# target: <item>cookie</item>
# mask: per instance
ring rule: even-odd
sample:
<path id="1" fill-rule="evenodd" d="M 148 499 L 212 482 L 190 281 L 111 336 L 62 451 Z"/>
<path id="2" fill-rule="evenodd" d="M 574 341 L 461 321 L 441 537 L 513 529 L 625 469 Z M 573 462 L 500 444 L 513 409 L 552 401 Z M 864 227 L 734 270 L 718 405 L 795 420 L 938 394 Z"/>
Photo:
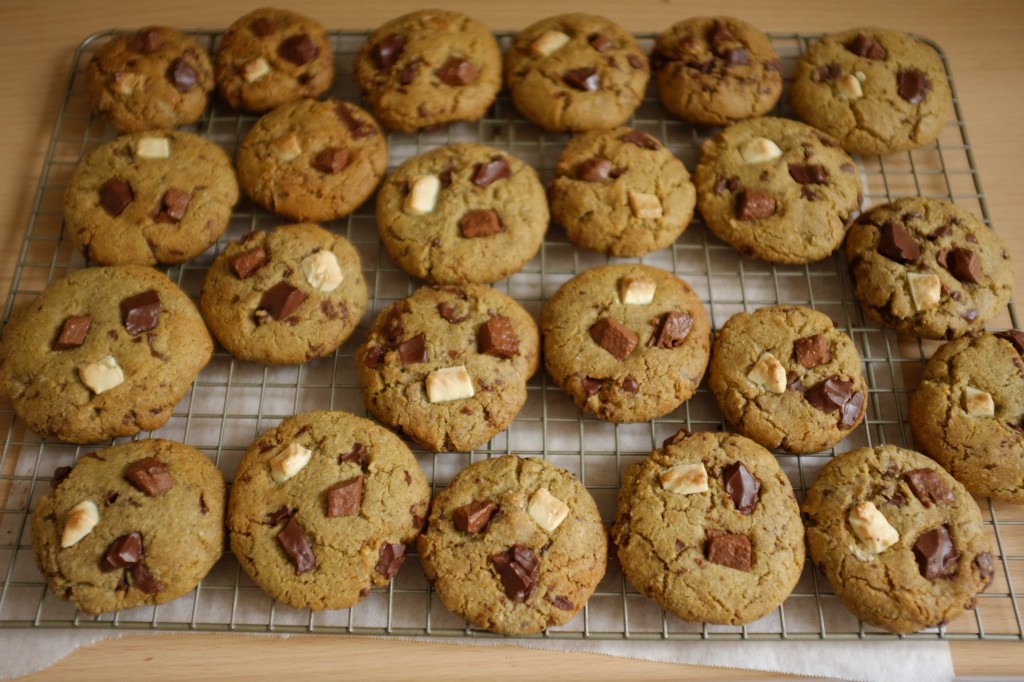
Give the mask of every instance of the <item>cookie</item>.
<path id="1" fill-rule="evenodd" d="M 329 89 L 335 75 L 334 52 L 324 27 L 313 19 L 285 9 L 265 7 L 250 12 L 236 20 L 221 36 L 214 58 L 217 86 L 221 96 L 232 107 L 254 112 L 264 112 L 282 104 L 306 97 L 317 97 Z"/>
<path id="2" fill-rule="evenodd" d="M 161 428 L 212 355 L 213 343 L 199 313 L 190 299 L 166 275 L 145 266 L 110 266 L 78 270 L 51 284 L 39 297 L 13 314 L 0 341 L 0 385 L 12 401 L 15 412 L 32 430 L 45 437 L 75 443 L 89 443 Z"/>
<path id="3" fill-rule="evenodd" d="M 1004 309 L 1011 295 L 1014 279 L 1010 254 L 1001 238 L 971 213 L 946 200 L 908 196 L 873 208 L 860 216 L 851 228 L 845 249 L 856 296 L 868 318 L 903 333 L 930 339 L 951 339 L 973 331 L 983 330 L 986 323 Z"/>
<path id="4" fill-rule="evenodd" d="M 802 54 L 795 65 L 790 95 L 792 107 L 799 118 L 837 138 L 844 149 L 852 153 L 883 154 L 920 147 L 936 140 L 953 114 L 952 94 L 942 61 L 935 49 L 920 39 L 899 31 L 871 27 L 852 29 L 826 36 L 810 45 Z"/>
<path id="5" fill-rule="evenodd" d="M 538 328 L 529 314 L 511 298 L 482 284 L 457 287 L 423 287 L 383 310 L 372 324 L 366 341 L 355 354 L 358 378 L 368 410 L 386 424 L 401 431 L 424 448 L 435 451 L 470 451 L 507 428 L 527 399 L 526 382 L 538 369 L 540 346 Z"/>
<path id="6" fill-rule="evenodd" d="M 282 226 L 268 232 L 254 232 L 228 245 L 207 271 L 200 299 L 202 314 L 217 340 L 236 358 L 267 364 L 298 364 L 333 353 L 351 334 L 362 318 L 368 298 L 367 286 L 363 276 L 358 252 L 347 240 L 316 225 L 308 223 Z"/>
<path id="7" fill-rule="evenodd" d="M 778 607 L 794 589 L 802 571 L 805 559 L 803 526 L 792 486 L 772 454 L 746 437 L 725 433 L 689 433 L 684 430 L 671 437 L 645 461 L 628 467 L 619 492 L 616 522 L 611 532 L 625 576 L 636 588 L 676 616 L 689 621 L 738 625 L 754 622 Z"/>
<path id="8" fill-rule="evenodd" d="M 224 233 L 239 197 L 239 188 L 229 157 L 220 147 L 196 135 L 182 132 L 147 132 L 121 136 L 95 149 L 79 163 L 69 181 L 64 198 L 65 231 L 89 260 L 102 265 L 148 265 L 181 263 L 200 255 Z"/>
<path id="9" fill-rule="evenodd" d="M 369 35 L 353 61 L 354 78 L 373 114 L 385 126 L 395 131 L 408 132 L 441 126 L 456 121 L 475 121 L 483 116 L 494 101 L 502 83 L 502 56 L 497 40 L 486 26 L 462 13 L 432 9 L 412 12 L 386 22 Z"/>
<path id="10" fill-rule="evenodd" d="M 220 471 L 204 454 L 190 446 L 163 439 L 147 439 L 118 445 L 80 456 L 73 467 L 60 467 L 54 474 L 51 490 L 37 501 L 31 520 L 33 555 L 52 592 L 59 598 L 73 602 L 84 613 L 97 614 L 169 602 L 193 590 L 223 554 L 226 486 Z"/>
<path id="11" fill-rule="evenodd" d="M 783 85 L 781 60 L 767 35 L 753 25 L 734 17 L 696 17 L 678 22 L 657 37 L 651 61 L 661 103 L 672 114 L 692 123 L 712 125 L 727 125 L 736 121 L 766 114 L 776 105 L 782 93 Z"/>
<path id="12" fill-rule="evenodd" d="M 579 246 L 615 256 L 640 256 L 671 245 L 686 228 L 692 218 L 695 204 L 695 190 L 685 166 L 655 138 L 638 130 L 623 127 L 607 131 L 595 131 L 581 134 L 571 139 L 562 151 L 549 190 L 551 212 L 555 220 L 564 226 L 570 240 Z"/>
<path id="13" fill-rule="evenodd" d="M 210 92 L 215 88 L 214 71 L 207 50 L 193 38 L 168 27 L 150 26 L 133 33 L 116 35 L 98 47 L 86 66 L 85 89 L 92 110 L 107 119 L 121 132 L 138 132 L 157 129 L 170 129 L 195 123 L 204 113 Z"/>
<path id="14" fill-rule="evenodd" d="M 549 223 L 549 212 L 544 189 L 535 170 L 510 154 L 478 143 L 457 143 L 435 149 L 406 160 L 384 182 L 377 196 L 376 215 L 382 242 L 393 259 L 410 275 L 437 284 L 490 283 L 518 272 L 539 250 Z"/>
<path id="15" fill-rule="evenodd" d="M 349 608 L 365 597 L 373 586 L 386 587 L 406 559 L 406 545 L 415 541 L 426 517 L 430 494 L 428 482 L 413 455 L 397 436 L 368 420 L 341 412 L 317 411 L 293 416 L 260 437 L 243 456 L 236 471 L 228 508 L 228 525 L 231 548 L 245 572 L 271 597 L 290 606 L 316 610 Z"/>
<path id="16" fill-rule="evenodd" d="M 671 412 L 693 395 L 705 371 L 709 357 L 711 328 L 705 309 L 693 289 L 671 272 L 640 264 L 607 265 L 584 271 L 564 284 L 544 305 L 541 318 L 545 364 L 548 373 L 580 409 L 611 422 L 645 422 Z"/>
<path id="17" fill-rule="evenodd" d="M 557 132 L 605 129 L 623 125 L 642 101 L 650 75 L 650 68 L 646 54 L 629 32 L 604 17 L 578 13 L 554 16 L 535 23 L 515 35 L 504 59 L 505 82 L 514 105 L 526 118 L 549 131 Z"/>
<path id="18" fill-rule="evenodd" d="M 862 201 L 862 183 L 860 174 L 852 159 L 830 137 L 798 121 L 771 117 L 762 117 L 739 122 L 726 128 L 704 142 L 694 177 L 698 206 L 707 225 L 713 233 L 745 255 L 776 263 L 799 264 L 820 260 L 834 252 L 842 242 L 847 229 Z"/>
<path id="19" fill-rule="evenodd" d="M 607 536 L 597 507 L 589 492 L 573 474 L 542 459 L 509 455 L 474 462 L 465 468 L 434 498 L 427 530 L 417 541 L 423 569 L 445 607 L 476 627 L 507 635 L 531 634 L 569 622 L 584 605 L 605 573 L 607 558 Z"/>
<path id="20" fill-rule="evenodd" d="M 889 445 L 853 450 L 829 460 L 809 490 L 802 505 L 810 557 L 828 579 L 839 600 L 863 622 L 900 634 L 945 624 L 974 606 L 977 595 L 991 583 L 995 566 L 979 507 L 966 489 L 933 461 L 916 452 Z"/>
<path id="21" fill-rule="evenodd" d="M 909 401 L 909 419 L 915 443 L 923 452 L 941 464 L 971 493 L 1017 504 L 1024 503 L 1024 364 L 1020 355 L 1024 348 L 1024 332 L 1011 330 L 997 334 L 976 333 L 948 342 L 937 349 L 925 366 L 923 379 Z"/>
<path id="22" fill-rule="evenodd" d="M 250 198 L 265 209 L 294 221 L 323 222 L 347 215 L 361 205 L 376 189 L 387 168 L 387 142 L 379 127 L 369 114 L 353 104 L 335 100 L 300 99 L 280 106 L 260 118 L 248 132 L 239 147 L 236 164 L 240 186 Z"/>
<path id="23" fill-rule="evenodd" d="M 710 363 L 709 386 L 725 418 L 742 433 L 767 448 L 778 448 L 795 453 L 813 453 L 830 448 L 851 433 L 863 420 L 867 403 L 868 389 L 862 370 L 860 357 L 851 338 L 836 327 L 825 314 L 801 306 L 774 306 L 733 315 L 716 335 Z"/>

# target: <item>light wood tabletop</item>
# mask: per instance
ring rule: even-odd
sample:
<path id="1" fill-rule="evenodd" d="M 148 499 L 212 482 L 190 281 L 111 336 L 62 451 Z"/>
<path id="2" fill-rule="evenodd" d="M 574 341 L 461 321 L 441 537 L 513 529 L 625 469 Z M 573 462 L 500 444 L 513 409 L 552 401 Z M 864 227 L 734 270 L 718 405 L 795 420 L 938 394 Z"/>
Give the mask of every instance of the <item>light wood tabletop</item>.
<path id="1" fill-rule="evenodd" d="M 1018 0 L 875 0 L 802 2 L 798 0 L 622 0 L 482 2 L 464 1 L 426 3 L 469 13 L 496 30 L 515 30 L 546 16 L 573 10 L 605 15 L 634 32 L 657 32 L 688 16 L 724 14 L 740 17 L 769 32 L 820 33 L 867 25 L 892 27 L 928 36 L 943 49 L 950 65 L 993 224 L 1016 258 L 1015 300 L 1024 301 L 1024 230 L 1020 229 L 1024 206 L 1020 177 L 1024 154 L 1024 137 L 1019 128 L 1024 107 L 1024 50 L 1020 50 L 1020 31 L 1024 24 L 1024 4 Z M 147 678 L 313 678 L 349 676 L 364 680 L 430 676 L 442 679 L 475 679 L 498 672 L 528 679 L 556 673 L 566 679 L 676 679 L 687 676 L 709 679 L 765 679 L 768 674 L 708 668 L 681 670 L 678 666 L 598 656 L 529 651 L 513 647 L 459 648 L 444 644 L 385 641 L 380 639 L 307 636 L 277 639 L 206 633 L 202 635 L 161 635 L 158 647 L 152 637 L 128 637 L 85 648 L 29 680 L 94 679 L 132 673 Z M 196 0 L 115 2 L 95 0 L 4 0 L 0 5 L 0 292 L 5 301 L 75 48 L 90 34 L 105 29 L 161 24 L 182 28 L 221 29 L 258 4 L 239 0 Z M 281 5 L 314 17 L 330 29 L 370 30 L 389 18 L 424 6 L 411 0 L 365 1 L 292 0 Z M 1024 642 L 953 642 L 955 670 L 962 675 L 1018 675 L 1024 672 Z"/>

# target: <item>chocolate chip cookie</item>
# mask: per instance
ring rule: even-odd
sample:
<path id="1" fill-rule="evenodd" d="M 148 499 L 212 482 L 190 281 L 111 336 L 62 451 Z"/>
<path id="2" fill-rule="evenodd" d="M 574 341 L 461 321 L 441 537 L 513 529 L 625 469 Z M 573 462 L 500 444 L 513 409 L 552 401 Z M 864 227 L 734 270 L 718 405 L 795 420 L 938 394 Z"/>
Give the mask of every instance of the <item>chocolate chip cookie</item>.
<path id="1" fill-rule="evenodd" d="M 426 516 L 430 494 L 428 482 L 412 453 L 397 436 L 369 420 L 342 412 L 318 411 L 293 416 L 260 437 L 243 456 L 234 477 L 227 518 L 231 548 L 245 572 L 273 598 L 292 607 L 316 610 L 349 608 L 365 597 L 373 586 L 386 587 L 405 561 L 407 545 L 417 539 Z"/>
<path id="2" fill-rule="evenodd" d="M 683 430 L 671 437 L 644 462 L 628 467 L 620 489 L 616 521 L 611 532 L 625 576 L 636 588 L 676 616 L 691 621 L 738 625 L 758 620 L 779 606 L 794 588 L 805 564 L 804 533 L 793 488 L 772 454 L 746 437 L 725 433 L 689 433 Z"/>
<path id="3" fill-rule="evenodd" d="M 438 284 L 490 283 L 518 272 L 539 250 L 549 223 L 549 211 L 544 189 L 535 170 L 512 155 L 479 143 L 458 143 L 437 148 L 404 161 L 385 181 L 377 196 L 376 215 L 382 242 L 393 259 L 410 275 Z"/>
<path id="4" fill-rule="evenodd" d="M 732 316 L 717 334 L 712 349 L 709 385 L 725 418 L 745 435 L 768 448 L 779 448 L 796 453 L 813 453 L 830 448 L 852 432 L 864 420 L 868 391 L 857 350 L 849 336 L 837 328 L 827 316 L 810 308 L 795 306 L 774 306 Z"/>
<path id="5" fill-rule="evenodd" d="M 333 353 L 351 334 L 362 317 L 369 296 L 358 253 L 347 240 L 316 225 L 306 223 L 278 227 L 270 232 L 254 232 L 228 245 L 208 270 L 199 300 L 203 316 L 217 340 L 236 358 L 266 364 L 298 364 Z"/>
<path id="6" fill-rule="evenodd" d="M 584 606 L 605 572 L 607 557 L 607 537 L 598 509 L 588 490 L 572 474 L 542 459 L 508 455 L 475 462 L 464 469 L 434 498 L 427 531 L 419 538 L 418 547 L 424 571 L 433 584 L 444 606 L 477 627 L 508 635 L 531 634 L 566 623 Z"/>
<path id="7" fill-rule="evenodd" d="M 700 161 L 694 174 L 699 209 L 711 231 L 745 255 L 777 263 L 798 264 L 821 260 L 839 247 L 862 200 L 862 177 L 853 161 L 832 138 L 798 121 L 772 117 L 762 117 L 739 122 L 726 128 L 704 142 Z"/>
<path id="8" fill-rule="evenodd" d="M 121 136 L 95 149 L 79 163 L 71 177 L 64 198 L 65 230 L 72 240 L 88 259 L 102 265 L 148 265 L 181 263 L 200 255 L 223 234 L 239 196 L 238 184 L 229 157 L 219 146 L 196 135 L 180 132 L 146 132 Z"/>
<path id="9" fill-rule="evenodd" d="M 528 119 L 550 132 L 581 131 L 611 128 L 624 124 L 643 99 L 650 73 L 647 56 L 632 35 L 620 26 L 603 17 L 577 13 L 554 16 L 537 22 L 518 33 L 506 53 L 504 62 L 505 80 L 515 107 Z"/>
<path id="10" fill-rule="evenodd" d="M 639 130 L 623 127 L 611 130 L 583 133 L 571 139 L 562 151 L 548 192 L 553 218 L 566 228 L 569 239 L 578 245 L 615 256 L 639 256 L 671 245 L 687 227 L 693 216 L 695 190 L 685 166 L 655 138 Z"/>
<path id="11" fill-rule="evenodd" d="M 827 578 L 840 601 L 864 622 L 900 634 L 947 623 L 974 606 L 977 595 L 991 583 L 994 573 L 994 562 L 978 505 L 962 485 L 930 459 L 913 451 L 885 445 L 854 450 L 830 459 L 811 487 L 802 505 L 810 556 Z"/>
<path id="12" fill-rule="evenodd" d="M 381 123 L 392 130 L 407 132 L 444 125 L 454 121 L 474 121 L 482 117 L 493 102 L 502 84 L 502 56 L 497 40 L 486 26 L 462 13 L 432 9 L 412 12 L 386 22 L 369 35 L 354 60 L 354 78 L 371 110 Z"/>
<path id="13" fill-rule="evenodd" d="M 919 147 L 936 140 L 953 114 L 952 94 L 942 61 L 935 49 L 921 39 L 902 32 L 883 28 L 868 27 L 852 29 L 829 35 L 811 44 L 796 62 L 791 90 L 791 103 L 796 114 L 803 120 L 837 138 L 844 149 L 852 153 L 883 154 Z"/>
<path id="14" fill-rule="evenodd" d="M 768 113 L 780 99 L 783 85 L 781 61 L 769 38 L 755 26 L 734 17 L 696 17 L 678 22 L 658 36 L 651 60 L 662 104 L 671 113 L 687 121 L 700 124 L 723 125 Z"/>
<path id="15" fill-rule="evenodd" d="M 236 20 L 221 37 L 215 56 L 217 86 L 222 97 L 234 108 L 257 112 L 262 112 L 303 97 L 317 97 L 329 89 L 335 75 L 334 52 L 324 27 L 313 19 L 285 9 L 265 7 L 250 12 Z"/>
<path id="16" fill-rule="evenodd" d="M 1024 364 L 1020 355 L 1024 349 L 1024 331 L 1011 330 L 997 334 L 976 333 L 948 342 L 937 349 L 925 367 L 923 379 L 910 400 L 909 419 L 915 442 L 923 452 L 939 462 L 972 493 L 1012 503 L 1024 503 Z"/>
<path id="17" fill-rule="evenodd" d="M 159 129 L 170 129 L 194 123 L 201 118 L 207 105 L 208 95 L 214 88 L 214 71 L 207 50 L 193 38 L 168 27 L 150 26 L 133 33 L 116 35 L 98 47 L 86 66 L 85 89 L 93 112 L 104 116 L 121 132 L 136 132 Z"/>
<path id="18" fill-rule="evenodd" d="M 148 439 L 118 445 L 80 456 L 74 467 L 60 467 L 54 474 L 50 491 L 38 500 L 32 515 L 32 546 L 35 559 L 55 596 L 72 602 L 83 612 L 95 614 L 169 602 L 193 590 L 219 559 L 224 545 L 224 523 L 227 492 L 223 477 L 211 460 L 195 448 L 168 440 Z"/>
<path id="19" fill-rule="evenodd" d="M 13 313 L 0 343 L 0 385 L 11 399 L 16 414 L 41 436 L 76 443 L 90 443 L 159 428 L 171 417 L 173 410 L 212 355 L 213 343 L 194 304 L 166 275 L 145 266 L 107 266 L 76 271 L 50 285 L 37 299 Z"/>
<path id="20" fill-rule="evenodd" d="M 372 324 L 366 342 L 355 352 L 358 378 L 368 410 L 387 425 L 400 430 L 424 448 L 435 451 L 470 451 L 508 427 L 527 399 L 526 382 L 538 368 L 540 347 L 538 328 L 530 316 L 515 300 L 487 286 L 472 285 L 419 288 L 413 295 L 386 308 Z"/>
<path id="21" fill-rule="evenodd" d="M 907 197 L 874 208 L 860 216 L 851 228 L 846 244 L 846 254 L 854 284 L 854 293 L 868 318 L 900 332 L 930 339 L 951 339 L 980 329 L 1007 305 L 1013 286 L 1013 268 L 1009 252 L 1000 237 L 971 213 L 946 200 L 917 197 Z"/>
<path id="22" fill-rule="evenodd" d="M 604 266 L 586 270 L 564 284 L 545 304 L 541 318 L 545 363 L 548 373 L 580 408 L 604 420 L 615 422 L 642 422 L 670 413 L 694 394 L 708 363 L 711 327 L 702 302 L 690 286 L 670 272 L 638 263 Z"/>
<path id="23" fill-rule="evenodd" d="M 353 104 L 335 100 L 300 99 L 280 106 L 260 118 L 246 135 L 239 147 L 236 166 L 241 187 L 251 199 L 267 210 L 295 221 L 323 222 L 347 215 L 360 206 L 373 192 L 384 175 L 387 165 L 387 142 L 379 127 L 369 114 Z"/>

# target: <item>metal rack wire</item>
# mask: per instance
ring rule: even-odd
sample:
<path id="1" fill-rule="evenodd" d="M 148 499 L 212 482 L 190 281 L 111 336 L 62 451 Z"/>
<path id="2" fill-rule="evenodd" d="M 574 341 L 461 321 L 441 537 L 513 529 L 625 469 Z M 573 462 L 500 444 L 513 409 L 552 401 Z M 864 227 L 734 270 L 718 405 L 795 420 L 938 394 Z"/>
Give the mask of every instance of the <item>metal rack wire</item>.
<path id="1" fill-rule="evenodd" d="M 376 589 L 353 609 L 315 613 L 275 604 L 247 578 L 229 551 L 194 592 L 169 604 L 95 617 L 84 615 L 49 593 L 32 557 L 27 518 L 56 467 L 72 464 L 80 453 L 95 449 L 43 441 L 16 420 L 9 405 L 0 403 L 0 628 L 91 628 L 466 637 L 494 637 L 471 628 L 444 609 L 423 575 L 414 552 L 388 589 Z M 777 455 L 799 498 L 834 452 L 883 443 L 911 446 L 906 420 L 908 399 L 935 344 L 905 338 L 866 322 L 854 299 L 843 259 L 838 255 L 804 266 L 777 266 L 747 259 L 709 234 L 698 217 L 673 246 L 638 260 L 674 271 L 697 290 L 718 329 L 733 313 L 774 304 L 805 304 L 829 315 L 856 341 L 871 389 L 865 423 L 832 451 L 801 456 Z M 334 409 L 366 414 L 355 377 L 353 354 L 374 315 L 418 286 L 385 254 L 378 237 L 371 201 L 351 216 L 325 225 L 347 237 L 359 251 L 371 291 L 371 306 L 351 340 L 331 356 L 301 366 L 265 367 L 237 361 L 220 349 L 164 427 L 150 435 L 185 441 L 208 454 L 229 481 L 242 454 L 257 436 L 289 415 L 312 409 Z M 614 425 L 583 415 L 541 371 L 530 383 L 527 404 L 510 428 L 471 454 L 415 452 L 436 493 L 469 461 L 511 453 L 543 457 L 576 473 L 595 497 L 606 521 L 612 518 L 621 473 L 680 428 L 710 430 L 726 428 L 706 385 L 676 412 L 648 423 Z M 840 605 L 823 576 L 809 565 L 792 595 L 772 614 L 744 628 L 683 622 L 665 613 L 625 581 L 613 557 L 608 572 L 587 606 L 573 621 L 540 636 L 555 639 L 784 640 L 891 639 L 895 636 L 862 624 Z M 56 278 L 87 264 L 62 231 L 62 196 L 69 174 L 84 154 L 116 135 L 110 127 L 89 115 L 82 75 L 93 50 L 114 31 L 88 38 L 76 52 L 4 312 L 4 320 Z M 865 179 L 867 206 L 910 194 L 948 198 L 990 221 L 954 88 L 956 116 L 936 143 L 911 152 L 858 159 Z M 948 625 L 901 637 L 910 640 L 1024 640 L 1024 509 L 985 501 L 982 506 L 996 556 L 996 578 L 972 612 Z M 452 141 L 479 141 L 508 151 L 536 167 L 547 182 L 567 136 L 544 133 L 518 115 L 504 94 L 481 121 L 434 132 L 389 135 L 390 164 Z M 539 254 L 520 272 L 494 285 L 538 316 L 543 303 L 566 279 L 587 268 L 618 260 L 573 247 L 561 229 L 553 225 Z M 667 118 L 651 90 L 631 123 L 661 139 L 692 170 L 702 143 L 715 130 Z M 227 242 L 255 229 L 267 229 L 284 222 L 244 201 L 236 209 L 225 237 L 202 257 L 166 271 L 190 295 L 197 298 L 206 269 Z M 257 117 L 235 112 L 217 100 L 193 129 L 231 152 Z M 351 60 L 366 34 L 332 32 L 338 73 L 331 95 L 358 101 L 351 75 Z M 813 35 L 773 34 L 787 74 Z M 212 50 L 220 34 L 201 30 L 192 34 Z M 1018 326 L 1013 306 L 992 327 Z M 786 94 L 776 115 L 790 116 Z M 649 49 L 654 37 L 643 35 L 640 42 Z"/>

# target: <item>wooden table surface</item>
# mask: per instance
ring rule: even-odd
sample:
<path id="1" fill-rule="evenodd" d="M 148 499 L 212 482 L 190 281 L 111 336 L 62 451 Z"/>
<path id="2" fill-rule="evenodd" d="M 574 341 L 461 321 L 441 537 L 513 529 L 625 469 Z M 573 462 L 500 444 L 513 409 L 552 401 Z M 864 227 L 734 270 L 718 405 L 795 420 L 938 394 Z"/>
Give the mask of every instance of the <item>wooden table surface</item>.
<path id="1" fill-rule="evenodd" d="M 1019 229 L 1024 210 L 1021 171 L 1024 160 L 1024 135 L 1019 128 L 1024 110 L 1024 50 L 1020 49 L 1020 31 L 1024 24 L 1024 3 L 1019 0 L 821 0 L 812 3 L 795 0 L 608 0 L 568 1 L 520 0 L 506 2 L 460 0 L 425 4 L 468 12 L 495 30 L 515 30 L 551 14 L 576 10 L 605 15 L 635 32 L 656 32 L 689 16 L 724 14 L 740 17 L 770 32 L 828 32 L 870 24 L 925 34 L 944 49 L 950 64 L 993 223 L 1018 262 L 1014 299 L 1024 301 L 1024 229 Z M 284 640 L 223 635 L 161 635 L 158 647 L 152 637 L 130 637 L 85 648 L 29 680 L 94 679 L 131 673 L 145 678 L 296 679 L 349 676 L 359 679 L 395 679 L 416 676 L 449 680 L 482 678 L 495 672 L 529 679 L 555 672 L 564 679 L 676 679 L 686 676 L 708 679 L 766 679 L 767 674 L 709 668 L 690 668 L 589 655 L 540 652 L 508 647 L 474 648 L 357 638 L 299 636 Z M 106 28 L 131 28 L 157 23 L 182 28 L 221 29 L 260 3 L 231 0 L 122 1 L 78 0 L 1 0 L 0 5 L 0 291 L 5 300 L 73 53 L 85 36 Z M 367 30 L 394 16 L 426 6 L 416 1 L 294 0 L 279 4 L 314 17 L 331 29 Z M 955 667 L 959 675 L 1019 675 L 1024 673 L 1024 644 L 953 642 Z"/>

